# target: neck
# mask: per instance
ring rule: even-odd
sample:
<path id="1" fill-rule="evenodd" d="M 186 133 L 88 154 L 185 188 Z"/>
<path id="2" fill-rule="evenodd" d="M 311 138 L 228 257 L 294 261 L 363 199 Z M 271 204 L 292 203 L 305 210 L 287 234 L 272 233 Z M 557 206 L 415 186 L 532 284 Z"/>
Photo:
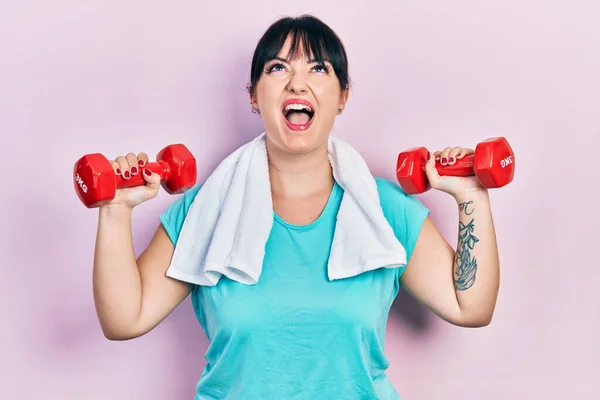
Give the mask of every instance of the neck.
<path id="1" fill-rule="evenodd" d="M 330 191 L 334 182 L 331 165 L 328 158 L 328 154 L 326 145 L 312 152 L 303 154 L 290 154 L 279 151 L 267 142 L 267 147 L 269 163 L 269 171 L 272 194 L 278 197 L 295 198 L 311 196 L 326 191 Z"/>

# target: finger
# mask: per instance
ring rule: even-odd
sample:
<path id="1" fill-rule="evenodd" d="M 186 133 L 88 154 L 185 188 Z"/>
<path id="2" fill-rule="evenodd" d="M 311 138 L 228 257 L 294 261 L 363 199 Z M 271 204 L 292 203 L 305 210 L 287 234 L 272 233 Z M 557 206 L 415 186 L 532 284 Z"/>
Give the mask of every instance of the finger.
<path id="1" fill-rule="evenodd" d="M 121 176 L 125 179 L 129 179 L 131 176 L 129 164 L 126 158 L 122 156 L 118 156 L 115 160 L 118 164 L 121 171 Z"/>
<path id="2" fill-rule="evenodd" d="M 139 167 L 141 168 L 147 164 L 148 162 L 148 156 L 146 153 L 142 152 L 137 155 L 138 163 Z"/>
<path id="3" fill-rule="evenodd" d="M 136 155 L 132 153 L 129 153 L 125 156 L 130 167 L 130 171 L 132 176 L 138 174 L 138 160 Z"/>
<path id="4" fill-rule="evenodd" d="M 433 153 L 434 159 L 435 161 L 439 161 L 440 160 L 440 156 L 441 152 L 440 151 L 436 151 Z"/>
<path id="5" fill-rule="evenodd" d="M 122 173 L 122 171 L 118 162 L 114 160 L 113 159 L 110 163 L 116 175 L 120 176 Z"/>
<path id="6" fill-rule="evenodd" d="M 448 155 L 448 165 L 453 165 L 455 164 L 459 154 L 461 154 L 463 148 L 457 147 L 451 149 Z"/>
<path id="7" fill-rule="evenodd" d="M 459 151 L 455 154 L 455 158 L 458 160 L 463 158 L 466 154 L 466 149 L 459 148 Z"/>
<path id="8" fill-rule="evenodd" d="M 434 187 L 436 186 L 439 179 L 439 174 L 436 168 L 436 163 L 435 156 L 430 156 L 428 160 L 426 161 L 425 166 L 425 172 L 430 186 Z"/>
<path id="9" fill-rule="evenodd" d="M 159 188 L 160 182 L 161 182 L 160 175 L 156 173 L 154 173 L 148 169 L 144 169 L 142 174 L 144 179 L 146 183 L 146 187 L 152 192 L 157 192 Z"/>
<path id="10" fill-rule="evenodd" d="M 448 156 L 451 149 L 452 148 L 448 147 L 441 151 L 440 158 L 441 158 L 440 163 L 443 165 L 447 165 L 448 161 Z"/>

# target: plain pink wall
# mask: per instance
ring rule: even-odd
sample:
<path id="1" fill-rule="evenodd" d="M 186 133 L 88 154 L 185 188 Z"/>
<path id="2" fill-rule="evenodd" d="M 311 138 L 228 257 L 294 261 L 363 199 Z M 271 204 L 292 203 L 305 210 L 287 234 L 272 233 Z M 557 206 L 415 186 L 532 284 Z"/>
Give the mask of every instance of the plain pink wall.
<path id="1" fill-rule="evenodd" d="M 471 146 L 488 137 L 505 134 L 516 151 L 516 178 L 510 186 L 493 192 L 492 198 L 502 262 L 502 282 L 496 315 L 490 327 L 474 330 L 452 327 L 401 295 L 390 318 L 387 349 L 391 364 L 389 374 L 404 400 L 597 399 L 600 325 L 597 284 L 599 277 L 598 158 L 600 141 L 600 7 L 594 1 L 459 1 L 430 4 L 386 1 L 344 2 L 304 1 L 301 8 L 289 2 L 108 1 L 87 2 L 59 0 L 40 2 L 21 0 L 0 4 L 0 130 L 2 137 L 1 254 L 0 399 L 164 400 L 191 399 L 203 366 L 206 341 L 187 300 L 161 326 L 142 338 L 122 343 L 106 341 L 99 328 L 93 304 L 91 273 L 97 211 L 85 209 L 75 196 L 71 179 L 71 166 L 83 153 L 101 152 L 111 156 L 134 150 L 154 154 L 168 143 L 185 142 L 198 158 L 201 180 L 227 154 L 262 130 L 259 118 L 252 114 L 245 90 L 253 47 L 268 25 L 282 14 L 315 13 L 339 32 L 348 48 L 354 89 L 347 111 L 337 122 L 337 134 L 357 146 L 376 174 L 393 179 L 397 152 L 411 146 Z M 147 244 L 160 212 L 175 199 L 162 191 L 158 198 L 135 209 L 133 234 L 137 253 Z M 455 244 L 457 211 L 451 197 L 429 192 L 422 197 L 445 236 Z"/>

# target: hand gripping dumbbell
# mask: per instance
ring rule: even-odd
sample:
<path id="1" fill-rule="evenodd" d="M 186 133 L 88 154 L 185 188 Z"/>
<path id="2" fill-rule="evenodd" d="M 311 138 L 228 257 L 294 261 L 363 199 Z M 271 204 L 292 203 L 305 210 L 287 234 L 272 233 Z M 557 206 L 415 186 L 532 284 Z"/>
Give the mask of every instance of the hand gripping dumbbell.
<path id="1" fill-rule="evenodd" d="M 74 185 L 76 193 L 85 206 L 89 208 L 99 207 L 111 201 L 115 197 L 117 189 L 146 185 L 141 171 L 129 179 L 125 179 L 115 173 L 110 161 L 101 154 L 95 153 L 83 156 L 74 164 Z M 174 144 L 166 147 L 157 154 L 157 161 L 147 163 L 143 168 L 160 175 L 161 181 L 161 187 L 170 194 L 181 193 L 195 185 L 197 174 L 196 160 L 189 150 L 182 144 Z"/>
<path id="2" fill-rule="evenodd" d="M 464 177 L 476 175 L 482 186 L 486 188 L 500 188 L 510 183 L 514 178 L 515 160 L 513 151 L 507 140 L 503 137 L 497 137 L 488 139 L 478 144 L 473 153 L 457 160 L 454 165 L 442 165 L 436 162 L 436 168 L 440 176 L 449 176 Z M 424 146 L 407 150 L 400 153 L 397 160 L 396 175 L 398 182 L 407 194 L 418 194 L 427 191 L 430 187 L 425 170 L 425 166 L 427 159 L 428 151 Z"/>

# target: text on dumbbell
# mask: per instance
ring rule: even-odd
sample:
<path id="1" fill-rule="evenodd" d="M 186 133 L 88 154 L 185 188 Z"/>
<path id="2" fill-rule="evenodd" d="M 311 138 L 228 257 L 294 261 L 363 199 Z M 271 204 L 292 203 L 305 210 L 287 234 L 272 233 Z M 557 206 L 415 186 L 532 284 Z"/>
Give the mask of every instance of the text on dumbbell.
<path id="1" fill-rule="evenodd" d="M 78 174 L 76 174 L 76 181 L 81 188 L 84 193 L 88 193 L 87 192 L 88 189 L 86 185 Z"/>
<path id="2" fill-rule="evenodd" d="M 512 155 L 509 155 L 509 156 L 501 160 L 501 167 L 504 168 L 509 165 L 512 164 Z"/>

